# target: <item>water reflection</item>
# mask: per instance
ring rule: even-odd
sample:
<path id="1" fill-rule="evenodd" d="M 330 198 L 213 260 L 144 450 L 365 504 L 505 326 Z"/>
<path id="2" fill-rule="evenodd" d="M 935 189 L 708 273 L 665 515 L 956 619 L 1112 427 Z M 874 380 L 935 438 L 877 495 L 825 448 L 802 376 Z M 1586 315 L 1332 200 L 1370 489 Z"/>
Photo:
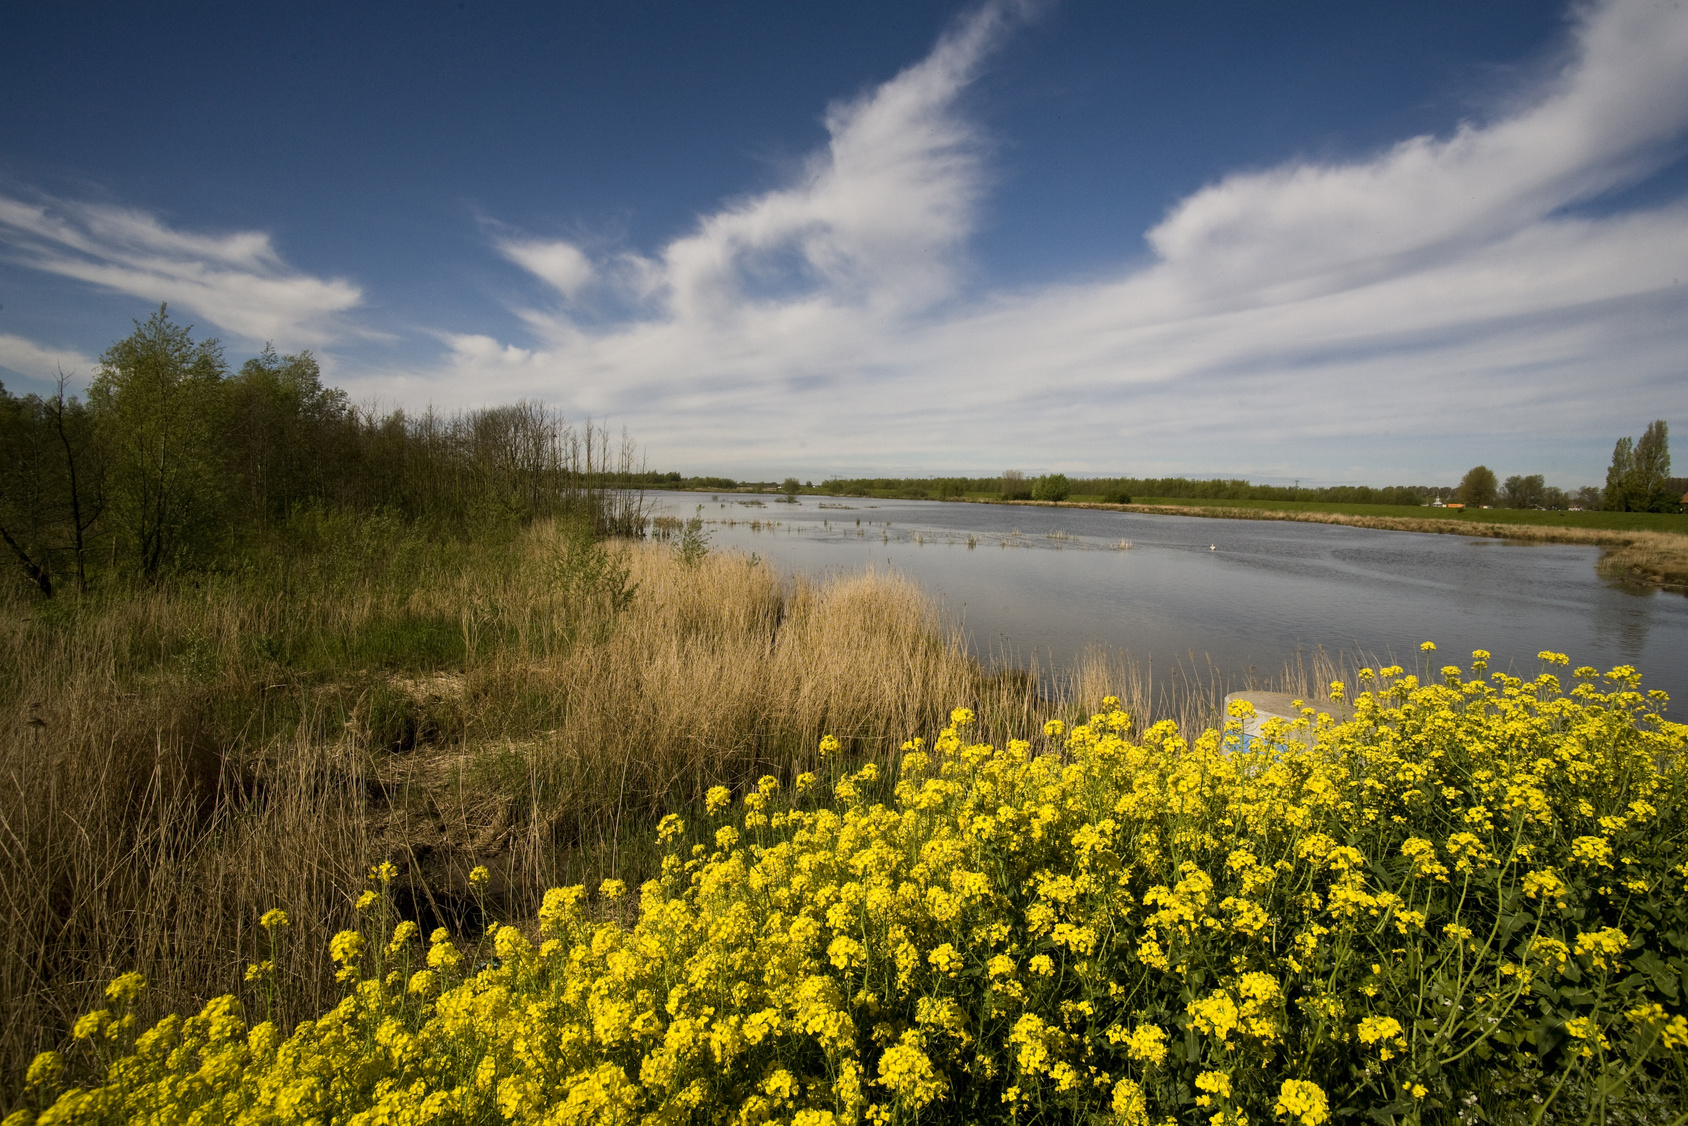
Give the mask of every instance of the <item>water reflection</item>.
<path id="1" fill-rule="evenodd" d="M 701 502 L 714 548 L 756 553 L 789 574 L 891 566 L 915 580 L 963 622 L 975 652 L 986 658 L 1005 651 L 1065 663 L 1093 644 L 1117 648 L 1155 667 L 1157 676 L 1216 677 L 1229 687 L 1251 687 L 1275 677 L 1287 661 L 1322 650 L 1414 666 L 1422 639 L 1438 642 L 1438 661 L 1465 661 L 1474 647 L 1493 651 L 1492 669 L 1533 676 L 1543 648 L 1568 653 L 1574 665 L 1634 664 L 1646 674 L 1646 686 L 1688 694 L 1688 598 L 1607 582 L 1596 574 L 1597 547 L 1546 545 L 1291 522 L 1220 520 L 1087 510 L 913 501 L 802 498 L 796 505 L 766 497 L 760 506 L 729 494 L 658 493 L 653 498 L 668 515 L 690 517 Z"/>

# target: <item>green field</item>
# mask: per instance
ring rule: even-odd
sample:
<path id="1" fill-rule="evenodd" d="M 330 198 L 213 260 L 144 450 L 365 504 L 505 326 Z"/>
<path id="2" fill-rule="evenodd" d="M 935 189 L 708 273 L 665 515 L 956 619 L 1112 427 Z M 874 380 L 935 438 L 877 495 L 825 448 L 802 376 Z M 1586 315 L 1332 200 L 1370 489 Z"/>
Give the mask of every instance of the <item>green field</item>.
<path id="1" fill-rule="evenodd" d="M 1345 504 L 1311 501 L 1245 500 L 1219 500 L 1180 498 L 1133 497 L 1134 504 L 1244 509 L 1272 511 L 1330 513 L 1343 515 L 1433 520 L 1457 520 L 1467 522 L 1571 527 L 1619 531 L 1654 531 L 1688 535 L 1688 515 L 1677 514 L 1585 511 L 1551 511 L 1506 509 L 1454 510 L 1424 506 Z M 1073 494 L 1068 501 L 1101 503 L 1102 497 Z"/>

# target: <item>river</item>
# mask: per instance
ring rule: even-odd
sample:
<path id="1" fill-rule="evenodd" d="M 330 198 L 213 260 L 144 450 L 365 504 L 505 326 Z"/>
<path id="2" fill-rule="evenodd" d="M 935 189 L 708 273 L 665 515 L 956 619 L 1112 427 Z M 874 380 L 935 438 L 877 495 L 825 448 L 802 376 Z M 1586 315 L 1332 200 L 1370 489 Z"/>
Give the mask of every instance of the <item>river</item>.
<path id="1" fill-rule="evenodd" d="M 1491 670 L 1534 676 L 1542 649 L 1568 654 L 1573 667 L 1633 665 L 1644 674 L 1643 685 L 1688 701 L 1688 597 L 1604 579 L 1595 572 L 1599 548 L 1289 522 L 1164 516 L 1085 509 L 806 496 L 793 505 L 771 496 L 659 492 L 650 494 L 654 512 L 680 517 L 702 516 L 712 549 L 756 554 L 783 574 L 892 569 L 914 580 L 963 628 L 970 648 L 981 660 L 1062 666 L 1092 644 L 1115 649 L 1156 670 L 1192 669 L 1233 689 L 1276 678 L 1286 663 L 1320 650 L 1353 663 L 1418 665 L 1422 640 L 1436 642 L 1434 665 L 1469 662 L 1473 648 L 1492 652 Z"/>

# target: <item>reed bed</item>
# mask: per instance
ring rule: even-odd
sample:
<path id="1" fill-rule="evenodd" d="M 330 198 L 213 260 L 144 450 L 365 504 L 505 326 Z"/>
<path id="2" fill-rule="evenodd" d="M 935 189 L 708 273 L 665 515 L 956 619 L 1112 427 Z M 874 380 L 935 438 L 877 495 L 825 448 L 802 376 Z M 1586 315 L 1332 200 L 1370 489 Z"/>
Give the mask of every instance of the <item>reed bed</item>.
<path id="1" fill-rule="evenodd" d="M 872 571 L 818 581 L 783 576 L 747 557 L 715 553 L 694 562 L 659 544 L 604 544 L 563 523 L 540 523 L 499 542 L 432 540 L 396 520 L 323 521 L 297 537 L 308 546 L 237 573 L 45 604 L 15 593 L 0 619 L 0 1073 L 11 1091 L 34 1052 L 55 1046 L 115 974 L 137 968 L 149 979 L 148 1007 L 179 1012 L 231 991 L 286 1024 L 330 1005 L 338 990 L 318 955 L 329 936 L 348 925 L 371 864 L 395 863 L 394 901 L 407 917 L 460 931 L 533 912 L 545 887 L 614 876 L 637 882 L 661 867 L 652 827 L 670 811 L 694 820 L 709 788 L 814 770 L 821 735 L 840 738 L 846 763 L 890 762 L 904 738 L 940 728 L 952 707 L 971 706 L 992 738 L 1020 737 L 1056 714 L 1077 722 L 1105 695 L 1117 695 L 1140 724 L 1168 716 L 1193 733 L 1216 717 L 1226 686 L 1209 670 L 1172 695 L 1119 655 L 1095 651 L 1065 670 L 983 665 L 968 656 L 964 640 L 906 578 Z M 289 911 L 295 931 L 267 993 L 242 978 L 265 941 L 257 919 L 273 906 Z M 1331 669 L 1300 669 L 1278 678 L 1291 691 L 1334 679 Z M 467 877 L 479 865 L 492 873 L 481 887 Z"/>

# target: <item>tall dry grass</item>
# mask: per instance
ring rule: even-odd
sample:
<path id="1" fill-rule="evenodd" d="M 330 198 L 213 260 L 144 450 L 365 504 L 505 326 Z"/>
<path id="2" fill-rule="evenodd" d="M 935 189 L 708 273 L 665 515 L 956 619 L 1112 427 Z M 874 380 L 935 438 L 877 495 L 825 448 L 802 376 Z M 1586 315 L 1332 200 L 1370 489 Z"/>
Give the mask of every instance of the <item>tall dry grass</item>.
<path id="1" fill-rule="evenodd" d="M 1058 715 L 1075 721 L 1112 693 L 1143 723 L 1168 715 L 1192 731 L 1218 715 L 1226 683 L 1193 669 L 1174 694 L 1118 655 L 1094 651 L 1068 669 L 983 668 L 914 584 L 894 574 L 866 572 L 819 581 L 781 576 L 743 556 L 711 554 L 693 566 L 659 545 L 603 545 L 564 525 L 542 524 L 490 543 L 431 543 L 394 522 L 323 527 L 312 551 L 186 585 L 109 592 L 97 600 L 42 604 L 15 593 L 0 611 L 0 1088 L 12 1090 L 34 1052 L 55 1045 L 116 972 L 141 969 L 155 1010 L 181 1010 L 228 991 L 286 1023 L 316 1013 L 337 994 L 320 956 L 328 936 L 347 925 L 371 864 L 393 860 L 401 909 L 424 925 L 476 929 L 484 912 L 511 918 L 532 910 L 544 887 L 612 876 L 637 881 L 655 871 L 654 821 L 699 806 L 708 787 L 815 769 L 819 737 L 838 735 L 852 760 L 892 758 L 905 737 L 935 731 L 953 706 L 971 706 L 998 745 Z M 278 956 L 279 993 L 269 997 L 244 983 L 245 965 L 267 953 L 257 917 L 279 905 L 295 924 Z M 1292 692 L 1331 678 L 1333 666 L 1280 677 Z M 484 892 L 472 891 L 467 873 L 478 864 L 494 872 Z"/>
<path id="2" fill-rule="evenodd" d="M 499 912 L 523 912 L 549 883 L 650 871 L 652 820 L 700 801 L 704 789 L 809 767 L 820 735 L 834 732 L 859 756 L 887 756 L 910 733 L 933 730 L 950 707 L 970 703 L 1000 727 L 1031 724 L 1037 705 L 1035 681 L 982 673 L 911 584 L 888 574 L 864 574 L 817 583 L 783 578 L 741 557 L 714 555 L 691 567 L 661 547 L 604 548 L 559 525 L 536 525 L 507 544 L 431 549 L 400 530 L 244 575 L 205 576 L 194 584 L 109 593 L 98 601 L 43 605 L 14 594 L 0 619 L 0 1068 L 11 1082 L 36 1050 L 55 1044 L 116 971 L 142 969 L 156 1007 L 175 1010 L 227 991 L 244 992 L 243 967 L 262 952 L 257 915 L 281 905 L 295 922 L 280 962 L 281 996 L 247 998 L 287 1021 L 317 1011 L 333 989 L 320 968 L 324 940 L 346 923 L 371 863 L 394 860 L 407 910 L 428 924 L 473 925 L 484 905 L 470 895 L 466 873 L 479 863 L 495 870 L 490 893 Z"/>

